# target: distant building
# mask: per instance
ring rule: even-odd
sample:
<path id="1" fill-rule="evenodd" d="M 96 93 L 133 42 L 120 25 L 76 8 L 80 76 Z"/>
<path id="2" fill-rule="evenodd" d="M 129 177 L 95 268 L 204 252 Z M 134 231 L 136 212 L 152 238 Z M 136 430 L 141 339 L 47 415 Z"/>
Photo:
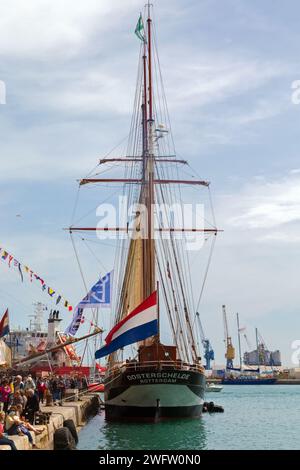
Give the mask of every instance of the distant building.
<path id="1" fill-rule="evenodd" d="M 248 352 L 244 352 L 244 364 L 250 366 L 256 366 L 260 365 L 269 366 L 276 366 L 278 367 L 282 365 L 281 360 L 281 354 L 279 350 L 273 351 L 273 352 L 266 350 L 263 344 L 259 344 L 258 349 Z"/>

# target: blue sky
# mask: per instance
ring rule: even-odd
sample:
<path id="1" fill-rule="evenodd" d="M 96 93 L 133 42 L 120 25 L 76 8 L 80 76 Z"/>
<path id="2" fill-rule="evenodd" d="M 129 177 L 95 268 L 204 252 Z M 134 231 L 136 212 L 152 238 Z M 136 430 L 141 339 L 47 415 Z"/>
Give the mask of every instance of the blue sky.
<path id="1" fill-rule="evenodd" d="M 202 176 L 210 181 L 218 223 L 225 231 L 218 239 L 202 307 L 203 322 L 216 350 L 218 364 L 223 362 L 223 333 L 221 305 L 227 304 L 232 333 L 234 328 L 234 313 L 238 311 L 254 345 L 253 326 L 258 326 L 269 347 L 281 349 L 286 364 L 290 362 L 292 340 L 300 339 L 299 251 L 300 184 L 299 138 L 300 106 L 292 103 L 292 82 L 300 79 L 299 32 L 298 23 L 300 8 L 298 1 L 196 0 L 155 0 L 154 4 L 161 62 L 172 125 L 178 155 L 187 158 Z M 0 125 L 1 245 L 42 276 L 75 304 L 84 293 L 69 237 L 62 229 L 69 225 L 77 188 L 76 180 L 89 172 L 96 164 L 99 157 L 104 155 L 128 135 L 136 76 L 138 44 L 133 32 L 143 2 L 132 0 L 125 1 L 89 0 L 81 2 L 51 0 L 2 0 L 0 24 L 0 80 L 6 81 L 7 105 L 0 105 Z M 18 275 L 0 262 L 0 309 L 10 308 L 12 324 L 27 325 L 33 301 L 49 299 L 29 282 L 20 283 Z M 112 253 L 108 247 L 101 255 L 102 267 L 92 264 L 87 251 L 82 253 L 88 282 L 93 282 L 101 269 L 109 268 Z M 89 193 L 83 213 L 95 199 Z"/>

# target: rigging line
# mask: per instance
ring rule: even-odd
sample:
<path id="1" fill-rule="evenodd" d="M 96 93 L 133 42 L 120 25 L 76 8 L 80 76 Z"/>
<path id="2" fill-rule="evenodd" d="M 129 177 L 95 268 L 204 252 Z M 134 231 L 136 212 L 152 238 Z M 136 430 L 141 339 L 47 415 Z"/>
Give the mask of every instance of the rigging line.
<path id="1" fill-rule="evenodd" d="M 181 321 L 180 317 L 183 316 L 183 311 L 184 310 L 180 296 L 179 297 L 178 292 L 180 292 L 180 288 L 178 286 L 178 281 L 180 284 L 180 275 L 176 276 L 176 271 L 174 271 L 175 276 L 174 277 L 174 281 L 176 284 L 176 288 L 171 287 L 171 297 L 173 297 L 175 308 L 177 312 L 180 330 L 179 335 L 183 340 L 185 344 L 187 340 L 185 335 L 184 330 L 180 324 L 182 320 L 184 324 L 184 316 Z M 161 249 L 165 259 L 165 264 L 170 263 L 174 266 L 173 260 L 175 253 L 170 251 L 170 247 L 168 243 L 161 243 Z M 165 202 L 164 193 L 161 187 L 161 193 L 162 201 Z M 176 305 L 180 306 L 179 310 Z M 162 242 L 162 234 L 160 237 Z M 175 294 L 177 291 L 177 295 Z M 177 296 L 177 301 L 176 299 Z"/>
<path id="2" fill-rule="evenodd" d="M 102 157 L 104 159 L 111 155 L 113 151 L 117 149 L 119 147 L 128 139 L 129 135 L 128 133 L 121 141 L 117 144 L 107 153 Z M 101 164 L 99 163 L 90 171 L 87 176 L 88 176 Z"/>
<path id="3" fill-rule="evenodd" d="M 100 162 L 98 162 L 86 175 L 85 177 L 87 178 L 88 177 L 92 174 L 93 174 L 93 172 L 97 169 L 100 164 Z"/>
<path id="4" fill-rule="evenodd" d="M 170 139 L 172 143 L 175 155 L 176 153 L 175 143 L 174 141 L 171 123 L 169 113 L 166 97 L 163 79 L 161 69 L 160 61 L 158 51 L 156 26 L 155 25 L 155 17 L 154 15 L 153 28 L 154 44 L 155 46 L 156 54 L 161 85 L 162 91 L 163 100 L 164 100 L 165 109 L 168 121 L 170 132 Z M 155 13 L 152 14 L 155 15 Z"/>
<path id="5" fill-rule="evenodd" d="M 185 286 L 185 282 L 184 278 L 182 278 L 180 270 L 180 265 L 178 262 L 178 255 L 176 251 L 176 247 L 175 247 L 173 234 L 171 234 L 171 245 L 173 250 L 174 256 L 175 265 L 178 275 L 179 283 L 182 295 L 184 307 L 184 312 L 187 325 L 188 329 L 189 336 L 191 340 L 192 344 L 192 352 L 193 352 L 195 356 L 192 355 L 194 361 L 196 362 L 198 356 L 197 351 L 195 347 L 195 343 L 194 334 L 192 328 L 190 316 L 190 310 L 186 296 L 187 292 Z"/>
<path id="6" fill-rule="evenodd" d="M 178 294 L 179 290 L 178 286 L 178 282 L 175 271 L 171 273 L 170 277 L 168 276 L 169 281 L 165 283 L 163 281 L 163 286 L 168 289 L 168 293 L 170 300 L 174 306 L 171 311 L 173 311 L 174 321 L 174 325 L 176 322 L 176 329 L 175 331 L 181 344 L 181 350 L 185 355 L 186 360 L 189 361 L 188 352 L 188 343 L 184 327 L 184 319 L 180 312 L 182 312 L 182 303 L 180 298 Z M 169 269 L 170 267 L 171 259 L 170 254 L 167 254 L 168 248 L 168 244 L 166 245 L 167 249 L 165 249 L 164 245 L 161 239 L 161 243 L 157 245 L 158 249 L 161 253 L 162 262 L 164 265 L 164 271 L 167 271 L 167 266 L 169 262 Z M 167 296 L 166 301 L 167 303 Z"/>
<path id="7" fill-rule="evenodd" d="M 202 299 L 203 293 L 207 278 L 209 269 L 211 262 L 214 248 L 216 239 L 216 235 L 215 235 L 212 242 L 210 252 L 206 269 L 199 297 L 196 309 L 194 314 L 193 325 L 194 326 L 197 313 L 199 309 L 200 304 Z"/>
<path id="8" fill-rule="evenodd" d="M 74 222 L 73 220 L 73 224 L 69 227 L 71 228 L 75 223 L 77 224 L 83 219 L 89 215 L 99 207 L 99 203 L 95 206 L 89 211 L 83 215 L 78 219 Z M 117 189 L 108 195 L 105 199 L 100 202 L 100 204 L 103 204 L 108 200 L 117 194 L 119 194 L 119 188 Z M 110 186 L 109 186 L 110 188 L 112 187 Z"/>
<path id="9" fill-rule="evenodd" d="M 178 251 L 178 256 L 177 256 L 180 267 L 179 271 L 184 272 L 186 267 L 188 270 L 190 266 L 186 266 L 187 262 L 187 256 L 184 251 L 183 248 L 183 241 L 180 241 L 178 249 L 177 247 L 177 243 L 174 245 L 173 243 L 174 256 L 176 251 L 177 253 Z M 183 282 L 184 288 L 184 294 L 186 298 L 186 302 L 188 305 L 189 303 L 188 299 L 190 294 L 191 296 L 192 302 L 194 301 L 193 296 L 192 287 L 191 285 L 189 289 L 185 277 L 180 281 Z M 161 189 L 162 199 L 165 202 L 164 193 Z M 180 194 L 180 201 L 182 202 L 181 190 L 179 188 Z M 191 310 L 191 306 L 189 305 L 189 310 Z M 180 278 L 180 273 L 179 276 Z"/>
<path id="10" fill-rule="evenodd" d="M 90 252 L 98 262 L 101 267 L 104 268 L 104 272 L 108 272 L 108 270 L 98 258 L 93 251 L 86 241 L 87 240 L 82 239 L 82 240 L 87 248 L 88 248 Z M 101 273 L 100 271 L 100 275 L 101 277 Z"/>
<path id="11" fill-rule="evenodd" d="M 96 240 L 88 238 L 82 237 L 81 236 L 81 240 L 84 241 L 91 243 L 93 243 L 99 245 L 103 245 L 111 247 L 116 248 L 116 244 L 112 243 L 104 242 L 101 240 Z"/>
<path id="12" fill-rule="evenodd" d="M 80 188 L 81 188 L 79 184 L 78 186 L 77 193 L 76 193 L 74 205 L 71 217 L 70 224 L 71 225 L 73 224 L 78 205 L 79 197 Z"/>
<path id="13" fill-rule="evenodd" d="M 82 279 L 86 292 L 87 295 L 88 291 L 88 290 L 86 282 L 84 276 L 81 264 L 79 258 L 75 243 L 71 232 L 70 234 L 71 240 L 75 254 L 75 255 L 78 265 Z M 82 365 L 86 351 L 88 342 L 88 338 L 85 342 L 85 345 L 81 361 L 81 365 Z M 95 309 L 92 309 L 92 315 L 93 313 L 92 321 L 94 324 L 95 318 L 95 313 L 96 315 Z M 89 329 L 89 333 L 90 333 L 92 326 L 90 325 Z"/>
<path id="14" fill-rule="evenodd" d="M 75 255 L 78 265 L 82 279 L 86 292 L 87 294 L 88 292 L 87 286 L 86 284 L 82 269 L 77 251 L 74 240 L 73 239 L 72 233 L 70 233 L 71 240 L 75 254 Z M 86 351 L 88 340 L 86 340 L 85 343 L 85 345 L 82 356 L 80 366 L 82 365 Z"/>
<path id="15" fill-rule="evenodd" d="M 215 227 L 217 226 L 216 222 L 215 213 L 213 205 L 211 191 L 210 192 L 210 188 L 208 185 L 209 198 L 210 204 L 213 220 L 214 225 Z"/>
<path id="16" fill-rule="evenodd" d="M 8 297 L 10 297 L 14 301 L 20 304 L 23 308 L 25 307 L 30 313 L 32 312 L 31 308 L 24 303 L 19 300 L 15 297 L 15 295 L 10 294 L 7 290 L 3 290 L 1 287 L 0 292 L 1 293 L 2 291 L 2 294 Z"/>

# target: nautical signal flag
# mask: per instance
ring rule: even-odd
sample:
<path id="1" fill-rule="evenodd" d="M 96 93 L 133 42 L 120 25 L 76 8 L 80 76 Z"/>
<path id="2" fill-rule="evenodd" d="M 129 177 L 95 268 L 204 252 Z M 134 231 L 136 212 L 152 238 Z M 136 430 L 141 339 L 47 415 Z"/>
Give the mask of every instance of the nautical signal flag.
<path id="1" fill-rule="evenodd" d="M 137 23 L 135 30 L 135 33 L 138 38 L 145 43 L 146 43 L 145 31 L 144 26 L 142 15 L 141 13 Z"/>
<path id="2" fill-rule="evenodd" d="M 5 336 L 9 334 L 9 322 L 8 309 L 7 309 L 2 318 L 0 322 L 0 338 Z"/>
<path id="3" fill-rule="evenodd" d="M 106 356 L 121 348 L 145 339 L 158 333 L 157 299 L 157 293 L 155 290 L 151 295 L 115 326 L 114 326 L 105 339 L 106 345 L 96 351 L 95 356 L 96 359 Z"/>

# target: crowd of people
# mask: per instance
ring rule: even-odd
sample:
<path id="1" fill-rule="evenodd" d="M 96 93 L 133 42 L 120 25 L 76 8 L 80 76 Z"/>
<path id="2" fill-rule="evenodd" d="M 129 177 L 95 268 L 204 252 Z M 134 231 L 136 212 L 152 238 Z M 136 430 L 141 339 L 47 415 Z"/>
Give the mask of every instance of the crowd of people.
<path id="1" fill-rule="evenodd" d="M 49 396 L 55 405 L 64 399 L 66 389 L 77 389 L 84 390 L 88 387 L 87 382 L 85 377 L 64 377 L 56 375 L 51 375 L 44 378 L 39 376 L 36 380 L 29 374 L 23 377 L 20 375 L 9 377 L 5 376 L 0 379 L 0 445 L 6 445 L 10 446 L 12 450 L 17 450 L 14 441 L 8 436 L 19 435 L 25 435 L 34 447 L 31 431 L 36 434 L 43 432 L 43 429 L 38 429 L 34 427 L 35 415 L 40 410 L 40 406 Z"/>

